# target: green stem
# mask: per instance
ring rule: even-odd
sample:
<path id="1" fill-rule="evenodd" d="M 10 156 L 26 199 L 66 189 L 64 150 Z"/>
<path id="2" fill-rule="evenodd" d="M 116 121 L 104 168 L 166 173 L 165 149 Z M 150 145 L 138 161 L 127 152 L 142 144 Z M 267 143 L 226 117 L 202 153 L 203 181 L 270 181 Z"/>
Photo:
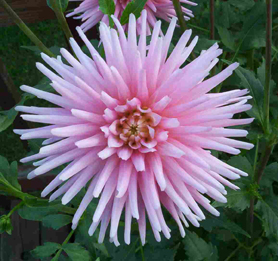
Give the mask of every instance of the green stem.
<path id="1" fill-rule="evenodd" d="M 264 97 L 264 101 L 265 121 L 265 125 L 267 133 L 269 133 L 269 111 L 270 95 L 270 91 L 271 71 L 271 66 L 272 38 L 272 0 L 266 0 L 267 17 L 266 34 L 266 53 L 265 62 L 266 60 L 265 67 L 265 78 Z"/>
<path id="2" fill-rule="evenodd" d="M 143 248 L 142 243 L 140 243 L 140 250 L 142 258 L 142 261 L 145 261 L 144 251 Z"/>
<path id="3" fill-rule="evenodd" d="M 60 248 L 59 250 L 55 255 L 53 259 L 54 260 L 58 260 L 60 255 L 63 250 L 63 249 L 62 247 L 68 243 L 73 234 L 74 234 L 75 230 L 72 230 L 62 244 L 61 250 Z"/>
<path id="4" fill-rule="evenodd" d="M 210 0 L 210 39 L 213 40 L 215 39 L 215 21 L 214 8 L 215 10 L 214 5 L 214 0 Z"/>
<path id="5" fill-rule="evenodd" d="M 51 5 L 61 27 L 64 32 L 65 35 L 68 41 L 69 41 L 69 39 L 73 37 L 73 36 L 68 25 L 68 24 L 62 11 L 61 4 L 60 0 L 51 0 Z"/>
<path id="6" fill-rule="evenodd" d="M 266 145 L 265 149 L 262 154 L 261 157 L 260 162 L 254 177 L 256 183 L 259 184 L 263 174 L 265 167 L 266 167 L 270 157 L 273 146 L 271 145 Z M 254 208 L 255 198 L 253 195 L 250 200 L 250 207 L 249 212 L 250 220 L 249 218 L 250 224 L 250 229 L 249 227 L 251 239 L 253 235 L 253 230 L 254 212 Z"/>
<path id="7" fill-rule="evenodd" d="M 258 184 L 259 184 L 263 174 L 265 168 L 268 162 L 269 158 L 270 157 L 273 146 L 269 145 L 266 145 L 266 147 L 263 153 L 262 154 L 260 162 L 256 175 L 255 179 L 257 183 Z"/>
<path id="8" fill-rule="evenodd" d="M 255 176 L 256 167 L 257 165 L 258 155 L 259 141 L 259 139 L 257 136 L 256 148 L 254 160 L 253 171 L 253 180 Z"/>
<path id="9" fill-rule="evenodd" d="M 193 24 L 187 23 L 188 26 L 199 30 L 205 32 L 209 34 L 210 32 L 210 31 L 204 28 L 197 26 Z"/>
<path id="10" fill-rule="evenodd" d="M 239 244 L 238 247 L 224 260 L 226 261 L 230 260 L 237 252 L 241 247 Z"/>
<path id="11" fill-rule="evenodd" d="M 49 56 L 54 57 L 55 57 L 53 53 L 40 41 L 37 37 L 29 28 L 20 18 L 12 9 L 6 2 L 5 0 L 0 0 L 0 4 L 13 20 L 18 26 L 26 35 L 40 50 Z"/>
<path id="12" fill-rule="evenodd" d="M 179 22 L 180 26 L 182 30 L 183 33 L 186 29 L 186 22 L 184 18 L 183 11 L 182 13 L 181 5 L 179 0 L 172 0 L 174 6 Z"/>
<path id="13" fill-rule="evenodd" d="M 14 212 L 22 207 L 25 203 L 22 201 L 17 205 L 8 213 L 7 217 L 10 217 Z"/>
<path id="14" fill-rule="evenodd" d="M 227 53 L 228 52 L 224 51 L 222 57 L 222 59 L 220 61 L 219 65 L 220 69 L 219 67 L 219 72 L 221 72 L 223 68 L 223 66 L 224 64 L 222 60 L 223 60 L 226 58 L 227 54 Z M 215 92 L 218 93 L 220 92 L 223 85 L 223 81 L 216 87 L 215 91 L 216 90 Z"/>

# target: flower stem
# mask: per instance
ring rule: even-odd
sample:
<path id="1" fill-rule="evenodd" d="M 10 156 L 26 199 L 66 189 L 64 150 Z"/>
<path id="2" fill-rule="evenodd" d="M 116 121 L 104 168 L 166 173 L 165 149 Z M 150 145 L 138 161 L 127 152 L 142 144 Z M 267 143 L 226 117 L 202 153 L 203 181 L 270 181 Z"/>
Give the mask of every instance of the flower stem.
<path id="1" fill-rule="evenodd" d="M 142 243 L 140 243 L 140 250 L 142 258 L 142 261 L 145 261 L 144 251 L 143 248 Z"/>
<path id="2" fill-rule="evenodd" d="M 226 261 L 230 260 L 237 252 L 241 247 L 239 244 L 238 247 L 224 260 Z"/>
<path id="3" fill-rule="evenodd" d="M 10 217 L 14 212 L 22 207 L 25 203 L 22 201 L 17 205 L 8 213 L 7 217 Z"/>
<path id="4" fill-rule="evenodd" d="M 183 33 L 185 31 L 187 27 L 186 28 L 186 24 L 183 14 L 180 2 L 179 0 L 172 0 L 174 6 L 179 22 L 179 23 L 181 27 Z"/>
<path id="5" fill-rule="evenodd" d="M 73 37 L 73 36 L 68 25 L 68 24 L 62 11 L 61 3 L 60 0 L 51 0 L 51 5 L 61 27 L 64 32 L 65 35 L 67 39 L 68 42 L 69 40 L 69 39 Z"/>
<path id="6" fill-rule="evenodd" d="M 273 147 L 272 145 L 266 145 L 265 149 L 262 154 L 261 157 L 259 165 L 255 174 L 255 175 L 254 179 L 257 184 L 259 184 L 263 174 L 265 167 L 266 167 L 270 157 Z M 253 230 L 254 212 L 254 208 L 255 198 L 253 195 L 250 200 L 249 218 L 250 226 L 249 228 L 251 239 L 253 235 Z"/>
<path id="7" fill-rule="evenodd" d="M 270 91 L 271 71 L 271 55 L 272 49 L 271 50 L 272 41 L 272 0 L 266 0 L 267 21 L 266 30 L 266 54 L 265 61 L 266 59 L 265 70 L 265 78 L 264 97 L 264 101 L 265 121 L 265 125 L 267 133 L 269 132 L 269 111 L 270 95 Z"/>
<path id="8" fill-rule="evenodd" d="M 0 4 L 13 20 L 18 26 L 26 35 L 40 50 L 49 56 L 54 57 L 55 57 L 53 53 L 40 41 L 37 37 L 29 28 L 20 18 L 7 3 L 5 0 L 0 0 Z"/>
<path id="9" fill-rule="evenodd" d="M 75 230 L 72 230 L 68 235 L 67 237 L 62 244 L 62 246 L 59 250 L 55 255 L 53 259 L 54 260 L 58 260 L 60 255 L 63 250 L 63 249 L 62 247 L 68 243 L 73 234 L 74 234 Z"/>
<path id="10" fill-rule="evenodd" d="M 215 23 L 214 8 L 215 10 L 214 5 L 214 0 L 210 0 L 210 39 L 213 40 L 215 39 Z"/>

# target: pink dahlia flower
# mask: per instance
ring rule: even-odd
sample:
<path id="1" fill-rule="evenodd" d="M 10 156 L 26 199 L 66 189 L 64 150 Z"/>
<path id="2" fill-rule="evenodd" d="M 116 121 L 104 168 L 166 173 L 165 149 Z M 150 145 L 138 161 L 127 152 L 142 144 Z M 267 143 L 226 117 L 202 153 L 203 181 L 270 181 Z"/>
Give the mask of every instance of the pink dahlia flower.
<path id="1" fill-rule="evenodd" d="M 70 43 L 78 60 L 64 48 L 60 51 L 67 63 L 60 58 L 54 59 L 42 53 L 42 58 L 56 73 L 37 62 L 37 68 L 52 81 L 52 85 L 57 94 L 50 93 L 27 86 L 21 86 L 22 90 L 59 106 L 58 108 L 46 108 L 17 106 L 17 110 L 26 113 L 21 116 L 24 120 L 48 124 L 44 127 L 26 130 L 14 130 L 24 139 L 46 138 L 39 153 L 20 160 L 24 162 L 39 160 L 33 163 L 37 168 L 28 175 L 29 179 L 44 174 L 65 163 L 70 163 L 42 192 L 42 198 L 54 191 L 50 198 L 50 202 L 63 194 L 62 203 L 67 204 L 89 182 L 89 187 L 72 221 L 74 229 L 90 202 L 95 198 L 99 200 L 89 232 L 92 235 L 100 223 L 99 243 L 103 241 L 109 223 L 111 223 L 109 235 L 111 241 L 118 245 L 117 232 L 121 214 L 125 208 L 125 242 L 129 244 L 132 217 L 138 221 L 141 240 L 144 245 L 146 233 L 146 214 L 149 219 L 155 238 L 160 242 L 160 231 L 166 238 L 170 238 L 170 230 L 164 219 L 162 205 L 172 215 L 179 227 L 181 235 L 185 235 L 183 224 L 187 227 L 189 222 L 198 227 L 201 220 L 205 218 L 200 205 L 216 216 L 220 213 L 211 205 L 205 194 L 217 201 L 225 203 L 225 185 L 233 189 L 239 189 L 226 179 L 234 180 L 247 174 L 217 159 L 210 153 L 210 149 L 217 150 L 232 154 L 240 154 L 239 148 L 251 149 L 254 145 L 241 141 L 231 139 L 231 137 L 245 137 L 248 131 L 226 127 L 251 123 L 253 119 L 232 119 L 233 115 L 250 109 L 251 105 L 245 103 L 251 97 L 246 95 L 248 90 L 237 90 L 221 93 L 207 93 L 231 75 L 238 64 L 234 63 L 215 76 L 205 80 L 213 66 L 218 62 L 217 58 L 222 52 L 216 43 L 192 62 L 182 67 L 197 42 L 197 36 L 187 45 L 191 35 L 191 30 L 185 31 L 168 59 L 167 54 L 177 19 L 172 20 L 166 35 L 159 37 L 161 22 L 156 22 L 149 47 L 146 44 L 147 11 L 142 14 L 141 36 L 137 44 L 135 16 L 131 14 L 127 38 L 118 20 L 113 17 L 118 30 L 108 28 L 103 22 L 100 26 L 100 33 L 105 52 L 106 59 L 101 58 L 79 27 L 77 31 L 90 51 L 92 58 L 84 54 L 73 38 Z"/>
<path id="2" fill-rule="evenodd" d="M 109 20 L 108 15 L 103 14 L 99 7 L 99 0 L 81 0 L 82 2 L 74 11 L 68 14 L 67 17 L 74 16 L 80 14 L 80 16 L 76 16 L 75 19 L 82 19 L 83 24 L 81 26 L 84 32 L 90 29 L 94 26 L 101 21 L 109 25 Z M 153 28 L 157 20 L 156 17 L 170 22 L 172 17 L 176 17 L 176 13 L 173 5 L 172 0 L 148 0 L 144 8 L 147 13 L 147 35 L 150 35 L 150 29 Z M 120 18 L 126 6 L 131 0 L 114 0 L 115 4 L 115 17 L 120 20 Z M 188 20 L 192 17 L 194 17 L 192 11 L 182 6 L 182 10 L 184 14 L 184 19 Z M 182 0 L 179 2 L 194 6 L 198 5 L 196 3 L 186 0 Z M 140 17 L 137 21 L 138 25 L 142 24 L 142 20 Z M 136 28 L 139 35 L 141 29 L 140 26 Z M 76 1 L 80 2 L 80 0 L 69 0 L 72 1 Z M 128 29 L 127 28 L 124 24 L 124 29 Z"/>

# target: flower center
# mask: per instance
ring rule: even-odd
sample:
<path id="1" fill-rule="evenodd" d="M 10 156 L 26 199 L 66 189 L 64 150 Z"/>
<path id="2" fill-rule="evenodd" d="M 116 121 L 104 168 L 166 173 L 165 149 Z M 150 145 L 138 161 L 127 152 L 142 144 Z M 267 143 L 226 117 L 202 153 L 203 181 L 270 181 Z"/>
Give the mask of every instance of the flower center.
<path id="1" fill-rule="evenodd" d="M 155 113 L 149 108 L 145 107 L 141 107 L 141 102 L 135 98 L 130 100 L 124 105 L 118 105 L 113 109 L 106 109 L 105 112 L 104 117 L 108 124 L 109 125 L 104 126 L 101 128 L 105 135 L 108 139 L 108 147 L 118 147 L 127 146 L 133 149 L 145 149 L 153 152 L 153 148 L 157 145 L 157 141 L 156 136 L 157 135 L 158 125 L 161 120 L 161 116 Z"/>

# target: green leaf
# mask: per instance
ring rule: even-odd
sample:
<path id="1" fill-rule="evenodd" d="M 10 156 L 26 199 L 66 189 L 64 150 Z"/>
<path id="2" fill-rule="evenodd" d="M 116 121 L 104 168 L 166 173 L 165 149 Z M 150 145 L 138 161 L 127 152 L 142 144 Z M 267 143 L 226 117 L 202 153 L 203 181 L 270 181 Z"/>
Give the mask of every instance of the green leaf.
<path id="1" fill-rule="evenodd" d="M 262 179 L 260 183 L 260 187 L 271 187 L 271 186 L 274 181 L 278 182 L 278 164 L 277 162 L 273 162 L 275 163 L 272 163 L 265 168 L 264 173 L 262 177 Z"/>
<path id="2" fill-rule="evenodd" d="M 227 163 L 232 166 L 244 171 L 249 174 L 249 177 L 242 177 L 240 180 L 232 182 L 239 187 L 240 187 L 240 190 L 233 190 L 229 188 L 226 189 L 227 193 L 226 197 L 227 199 L 227 203 L 225 204 L 217 202 L 213 202 L 215 203 L 211 204 L 215 207 L 225 207 L 232 208 L 237 211 L 241 212 L 247 208 L 249 207 L 250 203 L 250 190 L 249 192 L 251 182 L 250 177 L 253 171 L 250 163 L 246 157 L 239 156 L 235 156 L 230 158 L 230 159 Z"/>
<path id="3" fill-rule="evenodd" d="M 241 80 L 241 86 L 248 89 L 250 93 L 253 98 L 251 101 L 253 103 L 253 107 L 252 110 L 253 114 L 261 123 L 262 125 L 264 119 L 263 114 L 263 99 L 264 95 L 263 86 L 260 81 L 260 80 L 256 78 L 254 72 L 251 71 L 243 68 L 239 66 L 235 71 L 235 72 L 239 77 Z"/>
<path id="4" fill-rule="evenodd" d="M 122 25 L 128 23 L 130 14 L 133 13 L 137 19 L 140 17 L 141 13 L 144 8 L 145 4 L 146 4 L 147 0 L 133 0 L 127 4 L 125 9 L 124 10 L 122 14 L 121 19 L 120 21 Z"/>
<path id="5" fill-rule="evenodd" d="M 49 227 L 54 229 L 57 230 L 64 226 L 65 226 L 71 223 L 72 219 L 72 216 L 64 214 L 56 214 L 52 215 L 49 215 L 42 219 L 43 224 L 45 227 Z"/>
<path id="6" fill-rule="evenodd" d="M 0 156 L 0 184 L 9 185 L 10 185 L 16 189 L 17 190 L 21 191 L 21 187 L 17 180 L 18 174 L 17 166 L 17 162 L 12 162 L 10 166 L 9 163 L 5 157 Z"/>
<path id="7" fill-rule="evenodd" d="M 221 39 L 221 42 L 228 48 L 233 51 L 235 51 L 236 47 L 235 46 L 235 40 L 231 33 L 231 31 L 226 28 L 225 28 L 221 26 L 217 26 L 217 29 Z"/>
<path id="8" fill-rule="evenodd" d="M 56 214 L 60 212 L 62 205 L 59 203 L 49 203 L 46 201 L 43 203 L 45 206 L 23 206 L 18 212 L 20 216 L 24 219 L 36 221 L 42 221 L 47 215 Z M 38 202 L 38 205 L 40 204 L 39 200 Z"/>
<path id="9" fill-rule="evenodd" d="M 212 40 L 205 38 L 199 38 L 199 39 L 195 48 L 194 47 L 194 52 L 200 53 L 202 50 L 206 50 L 212 46 L 215 42 L 217 42 L 216 40 Z"/>
<path id="10" fill-rule="evenodd" d="M 111 28 L 114 26 L 114 23 L 111 17 L 115 12 L 115 4 L 114 0 L 99 0 L 99 8 L 104 14 L 108 15 L 109 20 L 109 24 Z"/>
<path id="11" fill-rule="evenodd" d="M 73 261 L 79 260 L 86 261 L 90 261 L 91 259 L 89 252 L 83 247 L 80 244 L 76 243 L 70 243 L 63 246 L 63 249 Z"/>
<path id="12" fill-rule="evenodd" d="M 214 247 L 210 242 L 209 244 L 201 238 L 199 238 L 197 234 L 193 232 L 187 231 L 185 238 L 183 240 L 184 246 L 186 253 L 186 254 L 189 258 L 190 261 L 214 260 L 218 260 L 217 249 L 218 248 Z"/>
<path id="13" fill-rule="evenodd" d="M 260 211 L 262 216 L 263 224 L 266 235 L 267 236 L 271 236 L 269 235 L 274 234 L 278 235 L 278 197 L 272 196 L 274 197 L 267 198 L 263 200 L 259 200 L 256 206 L 256 210 Z"/>
<path id="14" fill-rule="evenodd" d="M 246 11 L 250 9 L 255 5 L 255 1 L 245 0 L 235 0 L 228 2 L 235 7 L 241 10 L 242 11 Z"/>
<path id="15" fill-rule="evenodd" d="M 115 4 L 114 0 L 99 0 L 99 8 L 104 14 L 109 15 L 109 16 L 114 14 L 115 12 Z"/>
<path id="16" fill-rule="evenodd" d="M 0 217 L 0 234 L 4 233 L 5 232 L 9 234 L 10 236 L 12 233 L 13 228 L 10 217 L 6 216 L 8 215 L 4 215 Z"/>
<path id="17" fill-rule="evenodd" d="M 0 111 L 0 132 L 4 131 L 5 130 L 12 124 L 16 117 L 18 113 L 13 107 L 9 110 L 4 111 Z"/>
<path id="18" fill-rule="evenodd" d="M 33 257 L 42 259 L 43 258 L 49 257 L 55 253 L 55 252 L 61 248 L 61 245 L 57 243 L 51 242 L 45 242 L 43 246 L 39 246 L 35 248 L 35 249 L 31 251 L 31 253 L 33 256 Z"/>
<path id="19" fill-rule="evenodd" d="M 37 46 L 20 46 L 21 48 L 29 50 L 33 52 L 34 52 L 35 55 L 40 56 L 42 52 Z M 53 54 L 57 56 L 58 55 L 60 55 L 60 47 L 56 46 L 53 46 L 48 49 L 53 53 Z"/>
<path id="20" fill-rule="evenodd" d="M 227 219 L 229 218 L 224 214 L 223 210 L 218 218 L 210 214 L 206 214 L 206 219 L 202 221 L 201 226 L 206 230 L 209 232 L 211 232 L 216 228 L 221 227 L 226 229 L 231 232 L 240 234 L 245 235 L 245 236 L 250 238 L 250 235 L 238 225 L 235 223 Z"/>
<path id="21" fill-rule="evenodd" d="M 69 0 L 47 0 L 47 4 L 53 11 L 53 8 L 51 3 L 52 1 L 56 1 L 58 6 L 62 6 L 61 7 L 62 12 L 65 12 L 67 8 Z"/>
<path id="22" fill-rule="evenodd" d="M 241 50 L 248 50 L 256 48 L 257 49 L 265 46 L 265 9 L 265 3 L 261 2 L 257 2 L 254 6 L 248 13 L 245 17 L 243 26 L 240 32 L 239 37 L 241 40 L 238 47 Z"/>

